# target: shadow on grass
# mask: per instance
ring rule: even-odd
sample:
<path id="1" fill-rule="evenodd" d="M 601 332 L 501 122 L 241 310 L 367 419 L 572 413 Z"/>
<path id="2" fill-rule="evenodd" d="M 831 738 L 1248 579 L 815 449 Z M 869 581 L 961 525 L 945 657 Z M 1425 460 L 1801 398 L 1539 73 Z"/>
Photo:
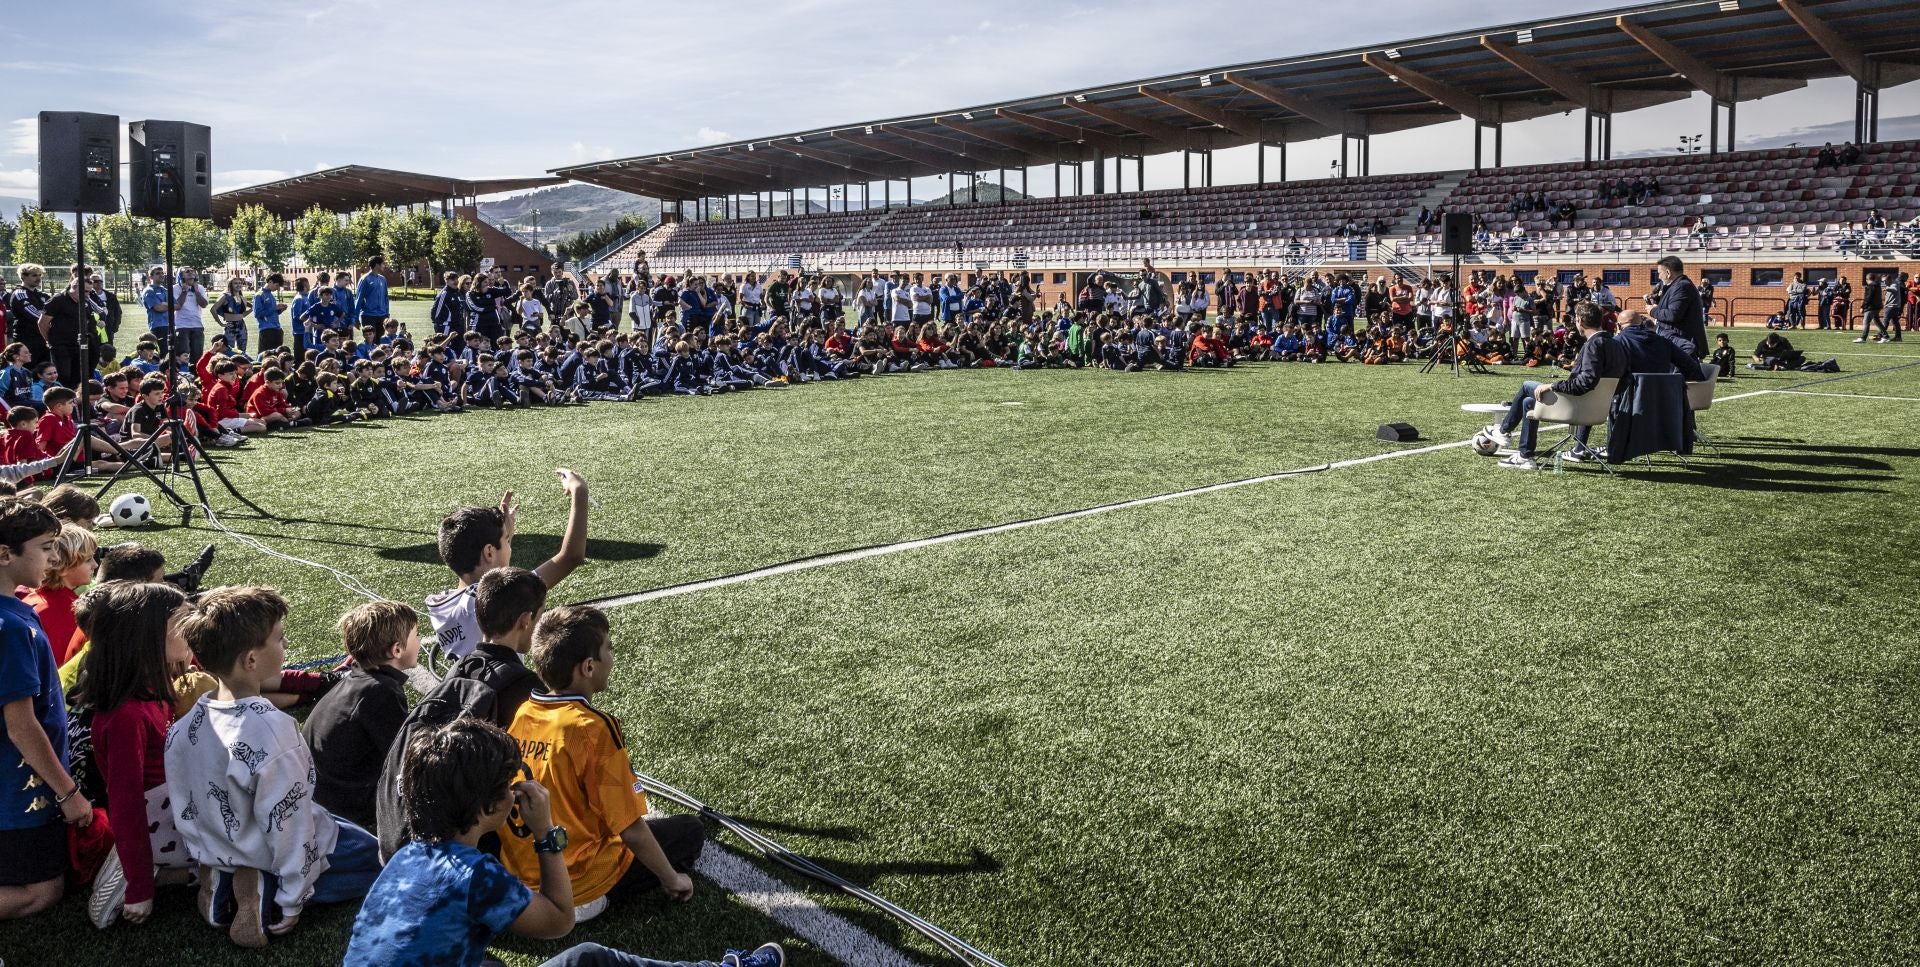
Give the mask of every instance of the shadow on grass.
<path id="1" fill-rule="evenodd" d="M 822 867 L 856 884 L 869 884 L 877 877 L 889 875 L 928 876 L 951 876 L 999 872 L 1003 867 L 1003 863 L 975 846 L 966 861 L 911 860 L 907 859 L 873 862 L 842 862 L 819 857 L 809 857 Z"/>
<path id="2" fill-rule="evenodd" d="M 650 559 L 659 555 L 666 548 L 664 544 L 589 538 L 587 555 L 591 560 L 621 562 Z M 560 535 L 520 533 L 513 538 L 515 563 L 544 561 L 558 553 L 561 543 Z M 436 541 L 393 547 L 366 545 L 382 559 L 439 566 L 441 562 Z"/>
<path id="3" fill-rule="evenodd" d="M 1855 472 L 1824 473 L 1816 471 L 1736 462 L 1703 463 L 1697 460 L 1689 467 L 1682 467 L 1667 454 L 1667 458 L 1650 469 L 1638 462 L 1616 467 L 1616 473 L 1624 478 L 1655 483 L 1672 483 L 1744 491 L 1790 493 L 1885 493 L 1886 489 L 1868 484 L 1889 483 L 1900 479 L 1891 475 Z"/>

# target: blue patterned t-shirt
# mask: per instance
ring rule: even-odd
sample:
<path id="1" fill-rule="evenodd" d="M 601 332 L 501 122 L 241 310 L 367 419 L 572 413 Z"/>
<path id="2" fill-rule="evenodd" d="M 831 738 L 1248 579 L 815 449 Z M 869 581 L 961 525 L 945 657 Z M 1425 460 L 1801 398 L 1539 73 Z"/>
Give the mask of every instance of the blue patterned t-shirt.
<path id="1" fill-rule="evenodd" d="M 492 856 L 458 842 L 427 842 L 415 840 L 396 852 L 375 881 L 356 918 L 344 962 L 347 967 L 366 965 L 401 967 L 480 964 L 492 939 L 507 928 L 531 902 L 532 892 Z"/>

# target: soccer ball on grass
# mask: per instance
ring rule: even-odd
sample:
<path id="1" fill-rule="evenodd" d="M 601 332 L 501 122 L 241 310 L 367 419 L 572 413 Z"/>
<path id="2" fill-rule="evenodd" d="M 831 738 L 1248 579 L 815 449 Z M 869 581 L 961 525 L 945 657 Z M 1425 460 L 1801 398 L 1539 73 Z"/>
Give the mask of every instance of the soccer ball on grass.
<path id="1" fill-rule="evenodd" d="M 150 523 L 152 519 L 152 511 L 150 503 L 143 495 L 130 493 L 114 499 L 110 505 L 108 515 L 111 525 L 117 527 L 138 527 Z"/>

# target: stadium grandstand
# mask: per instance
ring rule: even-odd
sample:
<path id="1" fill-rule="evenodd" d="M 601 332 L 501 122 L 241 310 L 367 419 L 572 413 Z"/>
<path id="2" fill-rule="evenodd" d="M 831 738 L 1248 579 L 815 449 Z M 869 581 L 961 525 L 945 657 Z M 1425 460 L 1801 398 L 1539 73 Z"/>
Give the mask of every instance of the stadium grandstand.
<path id="1" fill-rule="evenodd" d="M 1264 262 L 1410 273 L 1440 264 L 1437 215 L 1457 211 L 1477 216 L 1476 263 L 1527 263 L 1531 271 L 1618 269 L 1669 247 L 1730 264 L 1766 258 L 1791 275 L 1797 260 L 1903 255 L 1920 232 L 1899 226 L 1920 213 L 1914 184 L 1920 145 L 1878 142 L 1880 91 L 1920 77 L 1920 12 L 1901 0 L 1682 0 L 1236 65 L 912 116 L 867 121 L 554 169 L 553 175 L 661 199 L 664 223 L 596 261 L 625 269 L 639 257 L 665 271 L 738 272 L 796 265 L 823 271 L 1037 269 L 1063 272 L 1131 265 L 1148 256 L 1177 273 Z M 1856 88 L 1853 142 L 1864 151 L 1851 165 L 1822 165 L 1815 148 L 1736 151 L 1740 108 L 1830 77 L 1852 79 Z M 1696 155 L 1613 158 L 1615 118 L 1707 94 L 1709 135 Z M 1467 170 L 1372 176 L 1373 137 L 1461 120 L 1474 121 L 1474 166 Z M 1581 161 L 1505 168 L 1502 131 L 1512 123 L 1574 110 L 1586 119 Z M 943 205 L 913 205 L 896 187 L 933 175 L 959 187 L 996 168 L 1002 185 L 1052 184 L 1052 197 L 968 203 L 958 187 Z M 1290 179 L 1287 145 L 1339 136 L 1341 178 Z M 1184 184 L 1174 190 L 1120 191 L 1126 177 L 1141 185 L 1146 155 L 1180 154 Z M 1214 151 L 1258 144 L 1252 184 L 1213 184 Z M 817 193 L 836 211 L 743 218 Z M 1889 228 L 1868 230 L 1873 208 Z M 1635 181 L 1658 187 L 1655 193 L 1631 192 Z M 1552 203 L 1516 205 L 1522 195 Z"/>

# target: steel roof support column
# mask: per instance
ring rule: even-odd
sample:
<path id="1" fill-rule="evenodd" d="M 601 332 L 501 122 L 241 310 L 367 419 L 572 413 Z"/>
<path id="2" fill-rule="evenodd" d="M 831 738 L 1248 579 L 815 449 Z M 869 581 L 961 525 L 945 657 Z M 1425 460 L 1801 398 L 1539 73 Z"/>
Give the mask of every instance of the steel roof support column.
<path id="1" fill-rule="evenodd" d="M 1859 145 L 1878 141 L 1879 102 L 1879 91 L 1863 84 L 1857 87 L 1856 96 L 1856 111 L 1854 141 Z"/>

